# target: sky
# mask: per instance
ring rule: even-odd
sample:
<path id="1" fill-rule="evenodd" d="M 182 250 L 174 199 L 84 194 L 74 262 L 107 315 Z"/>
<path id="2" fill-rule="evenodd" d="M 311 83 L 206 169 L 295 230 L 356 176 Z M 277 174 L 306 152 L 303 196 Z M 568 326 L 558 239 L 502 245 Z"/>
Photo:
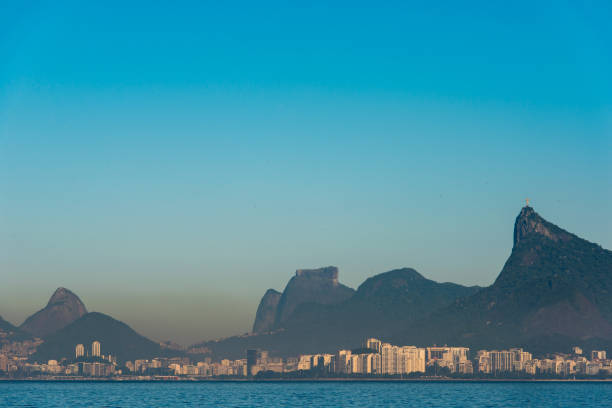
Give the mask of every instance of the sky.
<path id="1" fill-rule="evenodd" d="M 609 2 L 550 2 L 315 2 L 129 2 L 14 2 L 2 5 L 0 20 L 0 315 L 16 325 L 45 305 L 55 288 L 65 286 L 79 295 L 90 311 L 107 313 L 153 339 L 188 344 L 250 331 L 260 297 L 269 288 L 282 290 L 296 269 L 334 265 L 340 268 L 340 281 L 355 288 L 370 276 L 399 267 L 413 267 L 432 280 L 489 286 L 495 279 L 511 251 L 514 220 L 527 197 L 542 217 L 608 249 L 612 248 L 612 11 Z"/>

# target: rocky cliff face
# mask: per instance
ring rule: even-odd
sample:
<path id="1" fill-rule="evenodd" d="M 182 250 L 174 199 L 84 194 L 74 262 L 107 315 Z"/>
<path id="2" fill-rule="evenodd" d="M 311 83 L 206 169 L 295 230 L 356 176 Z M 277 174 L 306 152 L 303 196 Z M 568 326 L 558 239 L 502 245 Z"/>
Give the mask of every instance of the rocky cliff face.
<path id="1" fill-rule="evenodd" d="M 329 266 L 324 268 L 314 269 L 299 269 L 286 286 L 279 301 L 278 307 L 275 320 L 275 328 L 282 327 L 283 323 L 287 320 L 299 305 L 309 303 L 326 305 L 343 302 L 349 298 L 354 294 L 354 290 L 338 282 L 338 268 L 333 266 Z"/>
<path id="2" fill-rule="evenodd" d="M 575 236 L 550 223 L 537 214 L 532 207 L 527 206 L 522 208 L 515 221 L 514 234 L 514 247 L 515 249 L 522 239 L 532 234 L 538 234 L 553 241 L 567 241 L 571 239 Z"/>
<path id="3" fill-rule="evenodd" d="M 574 343 L 579 345 L 612 344 L 612 252 L 576 236 L 545 220 L 530 207 L 524 207 L 516 219 L 514 229 L 514 246 L 511 254 L 493 285 L 479 292 L 437 312 L 410 333 L 405 332 L 399 337 L 406 341 L 414 341 L 463 344 L 474 347 L 486 348 L 524 346 L 537 352 L 564 351 Z"/>
<path id="4" fill-rule="evenodd" d="M 438 308 L 447 306 L 463 296 L 469 296 L 482 289 L 478 287 L 466 287 L 451 283 L 439 283 L 425 278 L 414 269 L 405 268 L 382 273 L 367 279 L 356 292 L 343 290 L 342 294 L 345 300 L 334 303 L 320 303 L 325 299 L 301 296 L 326 288 L 341 286 L 337 281 L 338 276 L 336 268 L 323 268 L 315 271 L 299 270 L 287 286 L 288 301 L 295 300 L 297 304 L 291 313 L 281 324 L 280 329 L 251 336 L 232 337 L 219 341 L 201 343 L 195 347 L 209 349 L 213 355 L 240 358 L 248 348 L 263 348 L 274 354 L 284 356 L 327 352 L 332 353 L 341 348 L 355 348 L 361 346 L 364 339 L 372 336 L 386 338 L 399 328 L 408 327 L 416 319 L 429 315 Z M 307 291 L 300 291 L 305 287 L 312 289 Z M 298 294 L 291 293 L 298 290 Z M 320 302 L 315 304 L 314 299 Z"/>
<path id="5" fill-rule="evenodd" d="M 253 333 L 264 333 L 273 330 L 274 325 L 279 302 L 281 297 L 281 293 L 273 289 L 268 289 L 262 298 L 258 307 L 253 327 Z"/>
<path id="6" fill-rule="evenodd" d="M 513 322 L 518 318 L 523 318 L 519 325 L 525 334 L 547 333 L 584 338 L 597 337 L 612 338 L 612 252 L 574 235 L 545 220 L 530 207 L 524 207 L 515 222 L 515 243 L 512 253 L 490 291 L 491 300 L 496 302 L 490 309 L 502 318 Z"/>
<path id="7" fill-rule="evenodd" d="M 59 330 L 78 319 L 87 313 L 86 308 L 78 296 L 66 288 L 60 287 L 54 293 L 50 299 L 46 307 L 27 318 L 20 328 L 25 331 L 37 337 L 44 337 Z"/>
<path id="8" fill-rule="evenodd" d="M 240 358 L 246 348 L 262 348 L 283 356 L 335 351 L 339 348 L 357 348 L 363 339 L 372 336 L 397 344 L 412 344 L 416 345 L 447 344 L 470 347 L 475 350 L 523 347 L 537 354 L 568 351 L 571 346 L 578 345 L 584 348 L 612 348 L 612 252 L 576 236 L 545 220 L 529 206 L 520 210 L 514 226 L 514 244 L 511 254 L 493 285 L 485 288 L 467 287 L 450 283 L 439 283 L 426 279 L 413 269 L 407 268 L 387 272 L 368 279 L 345 301 L 333 304 L 314 303 L 307 299 L 316 299 L 322 287 L 333 288 L 338 276 L 335 268 L 313 273 L 301 271 L 290 281 L 279 303 L 277 316 L 282 316 L 281 307 L 288 308 L 290 317 L 280 318 L 283 329 L 270 334 L 230 338 L 224 341 L 204 343 L 215 354 Z"/>

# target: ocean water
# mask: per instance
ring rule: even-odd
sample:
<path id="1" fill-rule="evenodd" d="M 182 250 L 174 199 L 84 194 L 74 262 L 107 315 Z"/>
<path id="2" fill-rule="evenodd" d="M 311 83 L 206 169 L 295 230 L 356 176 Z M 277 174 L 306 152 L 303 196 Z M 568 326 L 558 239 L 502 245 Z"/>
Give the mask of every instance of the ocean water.
<path id="1" fill-rule="evenodd" d="M 473 406 L 494 407 L 612 407 L 612 383 L 572 383 L 446 382 L 200 382 L 196 383 L 170 382 L 133 382 L 127 383 L 105 382 L 0 382 L 0 407 L 170 407 L 174 406 L 213 407 L 339 407 L 343 406 L 358 407 L 469 407 Z"/>

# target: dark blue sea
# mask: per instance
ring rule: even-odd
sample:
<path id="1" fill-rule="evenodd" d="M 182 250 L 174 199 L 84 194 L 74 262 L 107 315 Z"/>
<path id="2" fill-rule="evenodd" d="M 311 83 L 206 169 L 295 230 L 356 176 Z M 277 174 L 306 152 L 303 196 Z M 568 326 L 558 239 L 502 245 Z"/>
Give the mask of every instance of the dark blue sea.
<path id="1" fill-rule="evenodd" d="M 0 406 L 17 407 L 170 407 L 174 406 L 213 407 L 300 407 L 304 406 L 321 407 L 392 407 L 396 406 L 419 407 L 469 407 L 473 406 L 494 407 L 612 407 L 612 383 L 576 383 L 440 382 L 211 382 L 190 383 L 150 382 L 119 383 L 110 382 L 0 382 Z"/>

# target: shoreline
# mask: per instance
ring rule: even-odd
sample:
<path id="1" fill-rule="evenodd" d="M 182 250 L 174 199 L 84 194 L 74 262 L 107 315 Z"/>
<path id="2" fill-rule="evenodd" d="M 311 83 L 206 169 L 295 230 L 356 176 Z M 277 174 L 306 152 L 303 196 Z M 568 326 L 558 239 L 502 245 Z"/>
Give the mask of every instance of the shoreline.
<path id="1" fill-rule="evenodd" d="M 465 379 L 443 378 L 408 379 L 394 378 L 339 378 L 297 379 L 220 379 L 211 378 L 209 379 L 201 378 L 188 379 L 182 378 L 177 379 L 133 378 L 118 379 L 106 378 L 73 378 L 69 379 L 51 378 L 47 379 L 35 378 L 24 378 L 20 379 L 0 378 L 0 383 L 37 382 L 51 382 L 58 383 L 62 382 L 71 383 L 278 383 L 282 382 L 299 383 L 332 382 L 372 382 L 376 383 L 385 382 L 426 383 L 540 383 L 608 383 L 612 384 L 612 378 L 604 379 Z"/>

